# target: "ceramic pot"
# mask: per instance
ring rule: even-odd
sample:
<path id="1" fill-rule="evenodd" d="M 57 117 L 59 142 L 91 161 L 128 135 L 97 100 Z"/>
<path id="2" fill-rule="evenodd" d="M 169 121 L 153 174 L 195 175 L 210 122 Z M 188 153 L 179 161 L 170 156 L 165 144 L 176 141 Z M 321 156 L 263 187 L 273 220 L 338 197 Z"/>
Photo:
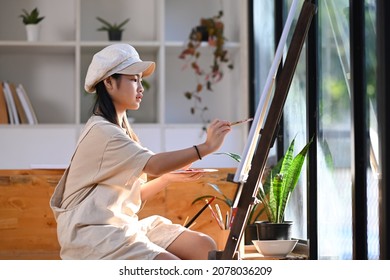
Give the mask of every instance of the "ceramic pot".
<path id="1" fill-rule="evenodd" d="M 262 221 L 260 222 L 256 222 L 259 240 L 290 240 L 291 238 L 291 228 L 294 222 L 290 221 L 286 221 L 282 223 L 271 223 L 267 221 Z"/>
<path id="2" fill-rule="evenodd" d="M 250 224 L 246 226 L 244 233 L 244 241 L 245 245 L 253 245 L 252 240 L 258 240 L 258 236 L 257 225 L 255 224 Z"/>
<path id="3" fill-rule="evenodd" d="M 39 39 L 40 26 L 37 24 L 29 24 L 25 25 L 27 37 L 27 41 L 34 42 L 34 41 L 38 41 Z"/>
<path id="4" fill-rule="evenodd" d="M 121 41 L 122 35 L 122 31 L 118 30 L 113 30 L 115 31 L 108 31 L 109 42 L 110 41 Z"/>
<path id="5" fill-rule="evenodd" d="M 206 27 L 204 26 L 199 26 L 195 27 L 196 32 L 200 33 L 201 35 L 201 41 L 206 42 L 208 41 L 209 37 L 209 35 Z"/>

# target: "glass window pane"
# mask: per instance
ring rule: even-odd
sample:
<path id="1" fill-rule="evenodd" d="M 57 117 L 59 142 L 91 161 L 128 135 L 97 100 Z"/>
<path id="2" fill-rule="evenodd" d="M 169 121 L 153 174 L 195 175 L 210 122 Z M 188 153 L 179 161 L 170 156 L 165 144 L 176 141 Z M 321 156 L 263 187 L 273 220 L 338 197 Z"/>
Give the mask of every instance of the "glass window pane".
<path id="1" fill-rule="evenodd" d="M 269 73 L 275 57 L 275 38 L 274 11 L 275 5 L 274 0 L 263 0 L 259 1 L 253 1 L 253 13 L 254 47 L 254 88 L 254 99 L 255 103 L 250 105 L 255 112 L 266 84 Z M 272 148 L 269 153 L 269 157 L 275 156 L 275 148 Z"/>
<path id="2" fill-rule="evenodd" d="M 379 199 L 378 194 L 378 172 L 378 133 L 376 91 L 376 71 L 377 67 L 376 52 L 376 0 L 365 0 L 365 20 L 366 60 L 366 73 L 367 91 L 369 126 L 369 149 L 370 153 L 369 157 L 370 167 L 367 171 L 367 195 L 368 223 L 367 227 L 368 247 L 368 259 L 379 259 L 379 222 L 378 203 Z"/>
<path id="3" fill-rule="evenodd" d="M 285 105 L 283 113 L 284 150 L 286 151 L 291 141 L 295 138 L 295 143 L 294 156 L 305 146 L 307 137 L 306 134 L 306 43 L 302 49 L 300 57 L 293 78 Z M 289 220 L 294 222 L 292 229 L 292 237 L 307 240 L 307 199 L 306 167 L 303 167 L 300 178 L 295 189 L 290 198 L 290 201 L 286 210 L 285 220 Z M 292 0 L 287 0 L 285 3 L 285 13 L 284 18 L 286 19 L 292 3 Z M 295 16 L 295 23 L 299 16 L 300 8 L 298 10 Z M 304 3 L 300 0 L 299 8 Z M 292 30 L 295 30 L 295 25 L 293 25 Z M 291 39 L 292 31 L 291 31 L 289 39 Z"/>
<path id="4" fill-rule="evenodd" d="M 351 164 L 351 105 L 350 91 L 349 18 L 349 0 L 326 0 L 319 2 L 319 69 L 320 73 L 319 82 L 320 86 L 319 99 L 319 105 L 318 152 L 317 156 L 318 174 L 318 229 L 319 259 L 352 259 L 352 229 Z"/>
<path id="5" fill-rule="evenodd" d="M 263 0 L 261 1 L 254 1 L 253 6 L 254 36 L 255 74 L 254 85 L 255 83 L 255 104 L 250 104 L 255 112 L 260 99 L 260 95 L 266 82 L 274 57 L 275 50 L 274 21 L 274 0 Z"/>

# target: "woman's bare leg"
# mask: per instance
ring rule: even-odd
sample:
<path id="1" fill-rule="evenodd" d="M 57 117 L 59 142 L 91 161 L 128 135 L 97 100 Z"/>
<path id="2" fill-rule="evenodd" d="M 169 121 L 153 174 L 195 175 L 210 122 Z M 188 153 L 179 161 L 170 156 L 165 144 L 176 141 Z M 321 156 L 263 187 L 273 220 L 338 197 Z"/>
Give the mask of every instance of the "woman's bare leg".
<path id="1" fill-rule="evenodd" d="M 180 260 L 180 259 L 171 253 L 167 252 L 164 252 L 159 254 L 153 259 L 156 260 Z"/>
<path id="2" fill-rule="evenodd" d="M 185 231 L 178 236 L 172 244 L 170 244 L 166 250 L 181 259 L 192 260 L 197 260 L 208 259 L 208 253 L 213 250 L 216 250 L 217 248 L 215 241 L 209 236 L 199 232 L 193 231 Z"/>

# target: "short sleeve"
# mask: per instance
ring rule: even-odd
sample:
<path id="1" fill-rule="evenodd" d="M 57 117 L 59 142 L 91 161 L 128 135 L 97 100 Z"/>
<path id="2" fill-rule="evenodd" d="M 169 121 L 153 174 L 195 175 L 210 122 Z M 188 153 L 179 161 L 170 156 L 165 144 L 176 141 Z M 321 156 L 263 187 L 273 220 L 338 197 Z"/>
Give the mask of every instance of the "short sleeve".
<path id="1" fill-rule="evenodd" d="M 143 147 L 138 143 L 130 139 L 126 134 L 119 133 L 112 136 L 108 142 L 103 155 L 100 167 L 93 181 L 100 182 L 104 181 L 104 182 L 111 185 L 130 185 L 142 175 L 142 171 L 147 162 L 154 153 Z"/>

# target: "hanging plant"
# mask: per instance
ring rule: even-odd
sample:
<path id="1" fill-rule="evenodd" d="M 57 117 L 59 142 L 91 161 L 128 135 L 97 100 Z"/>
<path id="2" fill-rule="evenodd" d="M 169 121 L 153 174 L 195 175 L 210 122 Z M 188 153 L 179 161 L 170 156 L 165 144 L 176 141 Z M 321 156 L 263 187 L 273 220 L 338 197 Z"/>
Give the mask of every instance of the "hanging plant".
<path id="1" fill-rule="evenodd" d="M 221 19 L 223 15 L 222 9 L 217 15 L 210 18 L 201 18 L 200 25 L 193 28 L 189 35 L 189 39 L 184 50 L 180 53 L 179 58 L 186 61 L 185 68 L 190 67 L 196 76 L 197 82 L 193 89 L 186 91 L 183 95 L 190 100 L 194 100 L 194 105 L 191 109 L 191 114 L 194 114 L 198 111 L 202 112 L 201 113 L 203 123 L 208 121 L 203 118 L 204 112 L 208 110 L 207 106 L 202 106 L 202 92 L 206 91 L 213 91 L 213 86 L 222 80 L 224 73 L 224 64 L 229 69 L 233 69 L 233 65 L 230 61 L 228 54 L 228 50 L 225 47 L 226 38 L 224 36 L 224 24 Z M 199 59 L 201 55 L 200 49 L 202 42 L 207 42 L 207 45 L 213 49 L 213 56 L 208 69 L 200 66 Z"/>

